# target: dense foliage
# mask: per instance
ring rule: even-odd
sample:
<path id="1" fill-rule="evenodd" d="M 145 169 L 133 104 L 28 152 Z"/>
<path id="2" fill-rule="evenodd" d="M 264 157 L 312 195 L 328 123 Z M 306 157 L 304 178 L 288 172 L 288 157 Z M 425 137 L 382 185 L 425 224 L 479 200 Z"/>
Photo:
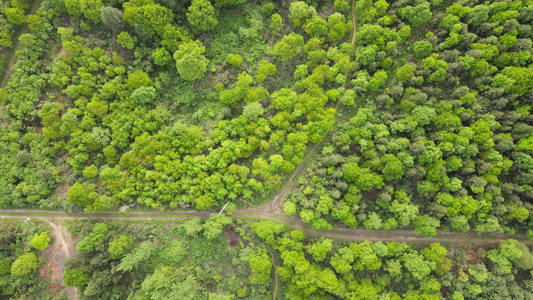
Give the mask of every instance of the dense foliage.
<path id="1" fill-rule="evenodd" d="M 235 294 L 248 299 L 256 299 L 261 294 L 272 293 L 266 290 L 267 286 L 256 288 L 249 283 L 248 276 L 252 275 L 249 264 L 260 250 L 256 243 L 244 240 L 233 229 L 223 229 L 233 221 L 224 215 L 218 216 L 214 215 L 208 220 L 204 221 L 197 219 L 186 221 L 182 225 L 167 222 L 137 223 L 123 223 L 113 222 L 105 223 L 71 222 L 69 228 L 72 234 L 80 238 L 76 246 L 80 253 L 68 261 L 64 279 L 67 286 L 78 287 L 81 294 L 90 299 L 124 299 L 128 296 L 137 299 L 234 299 Z M 265 267 L 271 267 L 270 256 Z"/>
<path id="2" fill-rule="evenodd" d="M 3 207 L 39 206 L 44 207 L 83 208 L 87 211 L 115 209 L 120 203 L 135 203 L 158 209 L 194 206 L 201 209 L 222 205 L 227 198 L 242 204 L 259 202 L 264 196 L 278 188 L 283 175 L 292 171 L 301 162 L 308 143 L 318 143 L 334 123 L 332 104 L 337 100 L 334 94 L 328 99 L 324 89 L 335 84 L 335 76 L 345 71 L 350 47 L 346 44 L 339 50 L 333 45 L 342 41 L 352 27 L 340 13 L 334 12 L 325 20 L 318 16 L 314 8 L 304 3 L 305 14 L 300 17 L 290 4 L 245 4 L 241 7 L 215 3 L 214 7 L 206 1 L 193 1 L 186 15 L 192 29 L 182 25 L 186 18 L 173 17 L 173 10 L 155 2 L 124 2 L 122 11 L 111 3 L 67 1 L 45 2 L 40 17 L 41 26 L 22 36 L 25 48 L 18 52 L 13 74 L 4 90 L 9 125 L 3 125 L 5 146 L 3 184 L 1 202 Z M 268 18 L 279 8 L 278 18 L 290 10 L 290 17 L 301 22 L 310 17 L 318 23 L 300 34 L 292 33 L 295 28 L 279 23 L 274 26 L 275 36 L 266 37 L 261 33 L 268 28 Z M 315 58 L 307 65 L 295 65 L 305 61 L 302 51 Z M 57 41 L 56 47 L 48 49 L 43 43 L 50 39 Z M 332 47 L 328 59 L 323 49 L 330 42 Z M 23 78 L 32 79 L 32 85 L 21 84 Z M 65 200 L 65 185 L 70 186 Z M 48 50 L 56 54 L 42 56 Z M 225 13 L 218 15 L 221 5 Z"/>
<path id="3" fill-rule="evenodd" d="M 27 22 L 33 26 L 36 26 L 35 22 L 38 20 L 38 16 L 34 15 L 25 15 L 30 5 L 24 0 L 14 0 L 8 1 L 2 0 L 0 3 L 0 72 L 3 75 L 7 68 L 8 60 L 12 57 L 9 54 L 9 50 L 13 48 L 14 40 L 17 31 L 23 24 Z"/>
<path id="4" fill-rule="evenodd" d="M 288 216 L 297 216 L 317 232 L 331 230 L 334 226 L 389 230 L 412 227 L 418 235 L 430 237 L 439 231 L 525 233 L 533 240 L 533 121 L 531 113 L 533 94 L 533 0 L 399 0 L 317 0 L 293 1 L 223 0 L 0 0 L 0 70 L 6 73 L 0 85 L 0 208 L 60 209 L 87 213 L 132 208 L 164 210 L 194 208 L 202 210 L 219 209 L 230 200 L 229 210 L 256 205 L 273 198 Z M 182 223 L 119 223 L 71 222 L 70 227 L 79 253 L 70 259 L 63 280 L 67 287 L 77 287 L 86 298 L 103 299 L 256 299 L 273 297 L 273 275 L 280 278 L 278 293 L 288 299 L 478 299 L 531 299 L 533 258 L 528 247 L 511 240 L 479 250 L 435 243 L 418 248 L 402 243 L 343 243 L 324 238 L 310 239 L 273 221 L 241 222 L 222 215 Z M 35 273 L 52 238 L 43 226 L 9 221 L 1 230 L 0 257 L 0 286 L 3 296 L 39 299 L 47 290 Z M 268 215 L 283 218 L 272 204 Z"/>
<path id="5" fill-rule="evenodd" d="M 48 227 L 39 222 L 29 221 L 25 222 L 21 221 L 11 221 L 1 220 L 0 225 L 0 298 L 5 299 L 51 299 L 54 293 L 53 289 L 50 288 L 50 279 L 45 276 L 40 276 L 41 272 L 36 269 L 43 264 L 44 260 L 41 256 L 42 250 L 45 250 L 51 240 L 48 234 Z"/>
<path id="6" fill-rule="evenodd" d="M 370 229 L 389 229 L 413 225 L 421 235 L 433 235 L 437 229 L 484 232 L 510 231 L 528 228 L 531 193 L 529 97 L 532 89 L 530 7 L 530 2 L 459 3 L 399 1 L 391 4 L 383 1 L 356 1 L 354 9 L 355 25 L 345 15 L 350 9 L 341 1 L 311 5 L 304 2 L 227 5 L 194 0 L 184 17 L 163 3 L 130 1 L 123 4 L 79 1 L 44 1 L 29 34 L 20 35 L 21 46 L 7 86 L 0 93 L 6 100 L 9 125 L 2 125 L 2 207 L 41 206 L 96 211 L 114 209 L 121 204 L 134 203 L 158 209 L 195 206 L 200 209 L 222 206 L 228 199 L 245 206 L 259 201 L 279 187 L 283 177 L 301 163 L 309 144 L 320 143 L 328 131 L 335 128 L 310 172 L 299 179 L 299 186 L 285 205 L 287 213 L 299 215 L 317 229 L 330 229 L 333 218 L 353 227 L 361 224 Z M 46 45 L 51 38 L 59 43 L 50 50 Z M 352 29 L 357 28 L 353 46 L 349 43 Z"/>
<path id="7" fill-rule="evenodd" d="M 533 257 L 528 246 L 519 243 L 515 240 L 502 241 L 499 246 L 489 249 L 479 247 L 475 250 L 455 245 L 445 246 L 435 243 L 416 248 L 401 242 L 371 242 L 367 241 L 356 243 L 335 242 L 323 237 L 319 239 L 307 239 L 301 230 L 287 231 L 281 224 L 271 221 L 263 221 L 252 224 L 252 229 L 259 237 L 279 253 L 280 260 L 277 272 L 280 278 L 287 286 L 286 299 L 320 298 L 325 299 L 443 299 L 529 299 L 533 291 L 533 282 L 530 271 L 533 267 Z M 267 276 L 268 271 L 257 272 L 251 263 L 252 270 L 257 277 Z"/>
<path id="8" fill-rule="evenodd" d="M 405 1 L 356 1 L 355 61 L 351 67 L 348 88 L 344 93 L 334 132 L 304 176 L 298 178 L 298 184 L 284 208 L 287 214 L 297 214 L 317 229 L 331 228 L 326 222 L 339 221 L 351 227 L 363 226 L 368 229 L 390 229 L 412 225 L 422 235 L 433 236 L 437 229 L 482 232 L 511 232 L 530 229 L 532 203 L 531 134 L 532 59 L 531 24 L 533 3 L 526 1 L 493 1 L 489 3 L 478 1 L 445 2 Z"/>
<path id="9" fill-rule="evenodd" d="M 290 229 L 274 221 L 244 222 L 240 220 L 235 221 L 223 215 L 213 215 L 207 220 L 193 219 L 178 223 L 167 222 L 131 223 L 78 221 L 69 223 L 69 229 L 79 240 L 76 246 L 80 253 L 68 259 L 64 280 L 67 286 L 78 287 L 81 294 L 88 299 L 116 298 L 153 299 L 247 299 L 272 298 L 275 287 L 274 277 L 278 275 L 277 297 L 283 299 L 319 298 L 324 299 L 436 299 L 528 299 L 533 292 L 533 280 L 531 276 L 533 257 L 528 246 L 513 240 L 502 241 L 499 245 L 485 247 L 462 245 L 442 245 L 437 242 L 415 247 L 400 242 L 338 242 L 324 238 L 306 238 L 303 231 Z"/>

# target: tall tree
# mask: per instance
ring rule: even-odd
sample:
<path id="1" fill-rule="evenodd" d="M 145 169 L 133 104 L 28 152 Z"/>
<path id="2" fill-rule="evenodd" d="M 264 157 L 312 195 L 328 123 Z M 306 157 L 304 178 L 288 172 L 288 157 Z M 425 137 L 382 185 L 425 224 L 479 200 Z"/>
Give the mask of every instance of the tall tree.
<path id="1" fill-rule="evenodd" d="M 184 80 L 191 81 L 195 80 L 202 77 L 206 71 L 209 60 L 202 54 L 206 51 L 203 45 L 200 41 L 196 40 L 197 41 L 192 41 L 181 44 L 178 49 L 173 56 L 176 61 L 176 67 L 180 75 Z"/>
<path id="2" fill-rule="evenodd" d="M 215 16 L 215 9 L 208 0 L 193 0 L 190 7 L 188 8 L 187 17 L 190 24 L 195 28 L 202 31 L 207 31 L 211 30 L 218 24 L 218 20 Z"/>

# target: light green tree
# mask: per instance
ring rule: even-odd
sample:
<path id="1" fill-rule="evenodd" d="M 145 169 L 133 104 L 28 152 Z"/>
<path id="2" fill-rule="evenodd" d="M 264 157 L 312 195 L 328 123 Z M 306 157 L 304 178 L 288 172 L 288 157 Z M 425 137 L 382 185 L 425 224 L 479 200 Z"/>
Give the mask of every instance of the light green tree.
<path id="1" fill-rule="evenodd" d="M 329 239 L 322 239 L 321 241 L 314 243 L 313 244 L 308 246 L 308 253 L 312 255 L 314 260 L 319 261 L 323 261 L 326 257 L 328 253 L 332 251 L 333 241 Z"/>
<path id="2" fill-rule="evenodd" d="M 216 214 L 211 214 L 209 219 L 205 222 L 203 226 L 204 230 L 204 236 L 208 239 L 213 239 L 221 235 L 224 226 L 228 225 L 232 223 L 232 219 L 223 214 L 218 215 Z"/>
<path id="3" fill-rule="evenodd" d="M 267 60 L 262 60 L 264 61 L 261 61 L 258 67 L 257 83 L 263 83 L 267 76 L 273 75 L 275 74 L 277 70 L 276 65 L 273 64 L 268 62 Z"/>
<path id="4" fill-rule="evenodd" d="M 284 205 L 284 210 L 285 214 L 290 215 L 296 215 L 297 213 L 297 207 L 295 203 L 291 202 L 285 202 Z"/>
<path id="5" fill-rule="evenodd" d="M 95 192 L 96 185 L 89 183 L 76 183 L 68 189 L 68 200 L 69 202 L 86 208 L 90 208 L 93 204 L 100 196 Z"/>
<path id="6" fill-rule="evenodd" d="M 203 228 L 202 226 L 202 222 L 200 219 L 196 218 L 195 219 L 189 220 L 184 222 L 183 225 L 185 229 L 187 235 L 192 236 L 194 236 L 201 232 Z"/>
<path id="7" fill-rule="evenodd" d="M 397 69 L 396 74 L 396 75 L 400 80 L 405 82 L 406 81 L 415 75 L 415 68 L 412 66 L 408 64 L 405 64 L 405 65 Z"/>
<path id="8" fill-rule="evenodd" d="M 250 255 L 249 264 L 253 274 L 249 277 L 250 283 L 254 284 L 258 284 L 266 282 L 270 279 L 272 266 L 271 259 L 267 254 L 265 250 L 261 251 L 258 251 Z"/>
<path id="9" fill-rule="evenodd" d="M 274 238 L 274 234 L 280 234 L 283 229 L 283 225 L 277 222 L 268 220 L 263 220 L 252 225 L 252 230 L 260 237 L 270 244 L 273 244 L 275 240 Z"/>
<path id="10" fill-rule="evenodd" d="M 258 102 L 254 102 L 247 104 L 243 109 L 243 116 L 250 120 L 254 120 L 258 118 L 259 116 L 263 115 L 264 111 L 263 106 Z"/>
<path id="11" fill-rule="evenodd" d="M 26 16 L 23 8 L 19 7 L 4 7 L 2 11 L 5 16 L 6 16 L 9 23 L 15 25 L 21 25 L 26 22 Z"/>
<path id="12" fill-rule="evenodd" d="M 203 45 L 199 40 L 183 43 L 179 45 L 178 49 L 173 56 L 176 61 L 176 66 L 179 73 L 181 77 L 185 80 L 189 81 L 193 81 L 203 76 L 207 69 L 207 66 L 209 62 L 207 58 L 203 55 L 205 51 L 205 47 Z"/>
<path id="13" fill-rule="evenodd" d="M 97 174 L 98 176 L 98 168 L 94 165 L 89 165 L 91 166 L 87 166 L 82 172 L 84 177 L 90 179 L 90 178 L 94 178 Z"/>
<path id="14" fill-rule="evenodd" d="M 271 16 L 271 25 L 270 23 L 269 28 L 274 34 L 278 34 L 279 32 L 283 27 L 283 20 L 281 16 L 277 13 L 276 13 Z"/>
<path id="15" fill-rule="evenodd" d="M 35 234 L 31 241 L 30 240 L 30 245 L 34 248 L 39 250 L 43 250 L 47 248 L 51 239 L 48 234 L 48 232 L 43 232 L 40 234 Z"/>
<path id="16" fill-rule="evenodd" d="M 215 12 L 214 8 L 208 0 L 193 0 L 190 7 L 188 9 L 187 16 L 188 20 L 192 27 L 198 29 L 202 31 L 207 31 L 211 30 L 218 24 L 218 20 L 215 16 Z"/>
<path id="17" fill-rule="evenodd" d="M 137 37 L 132 37 L 128 32 L 122 31 L 117 37 L 117 42 L 121 44 L 123 48 L 130 49 L 130 50 L 134 48 L 135 46 L 135 42 L 137 41 Z"/>
<path id="18" fill-rule="evenodd" d="M 84 286 L 89 282 L 90 276 L 85 272 L 82 269 L 73 267 L 67 267 L 64 274 L 63 279 L 65 286 L 70 287 L 82 287 Z"/>
<path id="19" fill-rule="evenodd" d="M 328 36 L 330 40 L 335 41 L 339 41 L 345 36 L 346 32 L 345 22 L 345 18 L 342 14 L 338 13 L 333 13 L 333 14 L 329 16 L 327 24 L 329 29 Z"/>
<path id="20" fill-rule="evenodd" d="M 79 0 L 80 2 L 80 8 L 86 18 L 93 21 L 93 22 L 98 23 L 100 22 L 101 11 L 102 5 L 103 5 L 101 0 Z"/>
<path id="21" fill-rule="evenodd" d="M 241 66 L 243 60 L 241 56 L 238 54 L 228 54 L 227 58 L 227 62 L 231 65 L 237 68 Z"/>
<path id="22" fill-rule="evenodd" d="M 291 5 L 289 9 L 289 18 L 293 20 L 293 24 L 296 26 L 301 26 L 303 21 L 312 17 L 316 15 L 317 14 L 315 8 L 302 1 L 296 1 L 291 3 Z"/>
<path id="23" fill-rule="evenodd" d="M 11 274 L 15 276 L 24 276 L 28 275 L 32 273 L 37 269 L 39 262 L 39 258 L 36 257 L 34 253 L 30 252 L 22 255 L 17 258 L 13 263 L 11 269 Z"/>
<path id="24" fill-rule="evenodd" d="M 436 264 L 435 262 L 425 261 L 419 254 L 410 253 L 403 255 L 402 259 L 404 263 L 405 268 L 412 274 L 415 279 L 419 280 L 423 280 L 431 271 L 431 270 L 435 268 Z"/>
<path id="25" fill-rule="evenodd" d="M 108 251 L 113 259 L 118 259 L 122 258 L 124 254 L 125 248 L 129 247 L 133 242 L 128 236 L 124 235 L 121 236 L 113 240 L 109 243 L 109 246 Z"/>
<path id="26" fill-rule="evenodd" d="M 84 253 L 88 253 L 94 251 L 96 247 L 98 247 L 104 240 L 108 232 L 108 227 L 104 222 L 95 224 L 91 233 L 80 240 L 76 245 L 77 251 Z"/>
<path id="27" fill-rule="evenodd" d="M 154 63 L 159 66 L 164 66 L 168 64 L 172 59 L 172 58 L 170 54 L 165 48 L 160 47 L 155 49 L 152 53 L 152 58 L 154 59 Z"/>
<path id="28" fill-rule="evenodd" d="M 300 34 L 292 33 L 284 36 L 280 41 L 278 41 L 275 45 L 273 49 L 273 54 L 281 57 L 282 60 L 287 60 L 297 55 L 301 52 L 303 48 L 304 40 Z"/>

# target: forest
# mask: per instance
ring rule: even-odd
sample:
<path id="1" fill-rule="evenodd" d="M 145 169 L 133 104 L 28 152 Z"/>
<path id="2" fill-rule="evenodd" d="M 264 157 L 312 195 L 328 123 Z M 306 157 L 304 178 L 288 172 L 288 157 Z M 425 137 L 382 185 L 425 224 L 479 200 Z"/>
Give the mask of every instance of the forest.
<path id="1" fill-rule="evenodd" d="M 533 299 L 531 244 L 533 240 L 533 34 L 533 0 L 302 0 L 267 1 L 249 0 L 0 0 L 0 216 L 14 219 L 0 221 L 0 299 L 295 299 Z M 410 230 L 417 234 L 412 241 L 332 238 L 339 232 L 365 234 L 369 237 L 376 232 L 393 237 Z M 442 240 L 447 233 L 458 241 Z M 459 238 L 472 235 L 472 242 Z"/>
<path id="2" fill-rule="evenodd" d="M 498 244 L 483 246 L 456 244 L 427 243 L 423 245 L 409 245 L 403 242 L 349 242 L 307 237 L 303 230 L 294 230 L 281 223 L 268 220 L 242 220 L 214 214 L 208 219 L 190 219 L 181 223 L 164 221 L 148 222 L 127 222 L 67 221 L 66 225 L 76 244 L 77 253 L 67 258 L 63 277 L 64 285 L 70 288 L 76 287 L 82 299 L 196 299 L 219 300 L 244 299 L 451 299 L 530 299 L 533 294 L 533 256 L 528 246 L 513 239 L 503 240 Z M 0 290 L 4 296 L 16 295 L 17 299 L 66 299 L 60 288 L 43 275 L 51 265 L 38 256 L 41 252 L 50 255 L 49 243 L 52 237 L 48 227 L 37 221 L 2 221 L 0 259 Z"/>

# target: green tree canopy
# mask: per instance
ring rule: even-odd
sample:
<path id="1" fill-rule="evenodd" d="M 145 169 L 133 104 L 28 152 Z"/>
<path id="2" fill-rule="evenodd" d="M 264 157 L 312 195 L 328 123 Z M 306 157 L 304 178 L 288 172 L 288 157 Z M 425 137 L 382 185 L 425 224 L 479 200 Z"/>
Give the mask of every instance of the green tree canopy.
<path id="1" fill-rule="evenodd" d="M 156 97 L 156 91 L 154 87 L 146 87 L 142 86 L 134 90 L 129 98 L 137 105 L 149 104 L 153 102 Z"/>
<path id="2" fill-rule="evenodd" d="M 26 253 L 18 257 L 13 263 L 11 269 L 11 274 L 15 276 L 25 276 L 30 274 L 34 272 L 37 268 L 39 264 L 39 258 L 36 257 L 34 253 L 30 252 L 31 253 Z"/>
<path id="3" fill-rule="evenodd" d="M 90 276 L 80 268 L 71 267 L 67 267 L 63 276 L 63 279 L 65 286 L 70 287 L 82 287 L 88 284 L 89 282 Z"/>
<path id="4" fill-rule="evenodd" d="M 282 60 L 287 60 L 297 55 L 301 52 L 303 48 L 304 40 L 301 35 L 294 33 L 288 34 L 290 35 L 285 35 L 281 40 L 276 43 L 273 49 L 273 54 L 280 56 Z"/>
<path id="5" fill-rule="evenodd" d="M 200 41 L 196 40 L 197 41 L 192 41 L 181 44 L 176 51 L 173 56 L 176 61 L 176 66 L 178 71 L 180 75 L 184 80 L 191 81 L 195 80 L 202 77 L 206 71 L 209 60 L 202 54 L 206 51 L 203 45 Z"/>
<path id="6" fill-rule="evenodd" d="M 76 244 L 76 248 L 77 248 L 79 252 L 86 253 L 94 251 L 96 247 L 98 247 L 104 240 L 108 232 L 108 227 L 104 222 L 95 224 L 91 233 L 82 239 Z"/>
<path id="7" fill-rule="evenodd" d="M 213 29 L 218 23 L 218 21 L 215 16 L 215 9 L 208 0 L 193 0 L 190 7 L 188 8 L 187 17 L 189 22 L 193 27 L 202 31 L 208 31 Z"/>
<path id="8" fill-rule="evenodd" d="M 426 1 L 422 1 L 422 2 L 414 7 L 410 6 L 403 7 L 399 12 L 400 16 L 406 19 L 410 22 L 413 27 L 419 27 L 426 24 L 431 20 L 432 16 L 430 9 L 430 3 Z"/>
<path id="9" fill-rule="evenodd" d="M 69 202 L 86 208 L 90 208 L 99 197 L 99 196 L 95 191 L 96 185 L 89 183 L 76 183 L 70 187 L 68 191 L 68 200 Z"/>
<path id="10" fill-rule="evenodd" d="M 435 262 L 425 261 L 420 255 L 413 253 L 409 253 L 402 256 L 405 268 L 412 274 L 414 278 L 421 281 L 434 269 L 436 265 Z"/>
<path id="11" fill-rule="evenodd" d="M 108 6 L 103 6 L 100 10 L 100 17 L 103 24 L 114 32 L 119 32 L 123 30 L 127 23 L 124 21 L 124 15 L 121 10 L 114 7 Z"/>
<path id="12" fill-rule="evenodd" d="M 257 251 L 251 255 L 249 261 L 250 267 L 252 271 L 252 274 L 249 279 L 252 284 L 258 284 L 266 282 L 270 279 L 271 275 L 272 263 L 270 258 L 266 251 Z"/>
<path id="13" fill-rule="evenodd" d="M 30 245 L 34 248 L 39 250 L 43 250 L 47 248 L 51 239 L 48 234 L 48 232 L 43 232 L 40 234 L 35 234 L 31 241 L 30 240 Z"/>
<path id="14" fill-rule="evenodd" d="M 353 182 L 356 187 L 360 190 L 364 191 L 369 190 L 375 186 L 379 189 L 384 185 L 382 178 L 367 168 L 360 168 L 357 163 L 351 163 L 344 165 L 343 178 L 348 182 Z"/>
<path id="15" fill-rule="evenodd" d="M 413 49 L 417 58 L 422 59 L 428 57 L 433 51 L 433 47 L 431 43 L 427 41 L 416 41 L 413 45 Z"/>

